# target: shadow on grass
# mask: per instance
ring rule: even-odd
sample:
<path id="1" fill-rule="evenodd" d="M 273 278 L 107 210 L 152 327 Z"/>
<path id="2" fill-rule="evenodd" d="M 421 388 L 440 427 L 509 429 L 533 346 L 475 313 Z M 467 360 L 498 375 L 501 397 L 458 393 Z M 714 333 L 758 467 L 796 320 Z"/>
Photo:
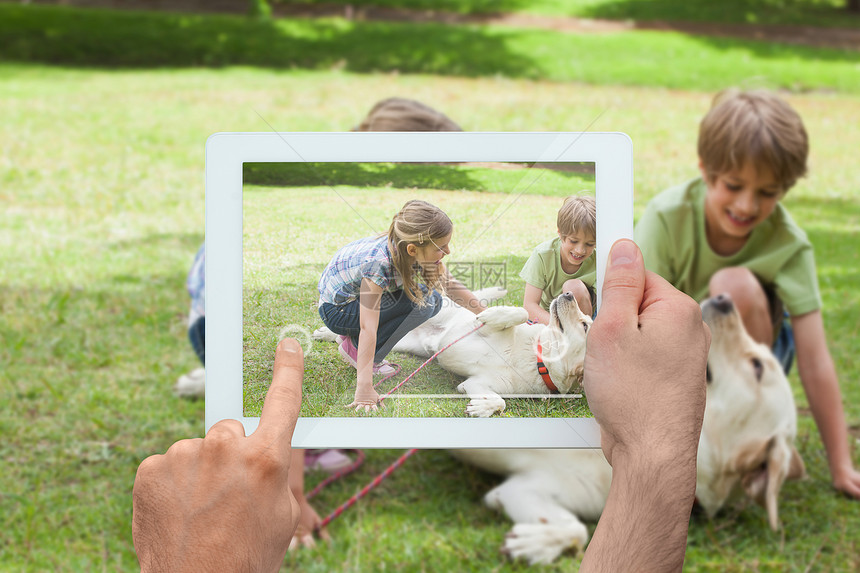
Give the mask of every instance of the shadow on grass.
<path id="1" fill-rule="evenodd" d="M 785 25 L 823 25 L 851 27 L 860 27 L 860 14 L 852 14 L 843 7 L 814 1 L 756 0 L 724 0 L 720 3 L 707 0 L 663 0 L 659 1 L 627 0 L 614 0 L 591 4 L 581 9 L 580 16 L 601 19 L 647 21 L 672 21 L 750 23 Z"/>
<path id="2" fill-rule="evenodd" d="M 643 39 L 628 45 L 632 35 L 585 36 L 536 30 L 396 22 L 357 22 L 338 19 L 257 21 L 246 17 L 122 11 L 0 4 L 0 59 L 7 61 L 32 61 L 69 66 L 112 68 L 141 68 L 244 65 L 278 69 L 341 69 L 361 73 L 391 71 L 473 77 L 500 75 L 513 78 L 591 81 L 573 62 L 593 59 L 593 51 L 601 46 L 601 60 L 607 68 L 620 67 L 635 53 L 647 48 L 656 60 L 670 57 L 672 48 L 653 44 Z M 695 36 L 696 41 L 721 51 L 738 50 L 760 59 L 803 59 L 827 62 L 857 61 L 857 53 L 751 41 Z"/>
<path id="3" fill-rule="evenodd" d="M 447 12 L 462 14 L 495 16 L 515 12 L 528 12 L 559 16 L 616 20 L 655 21 L 702 21 L 713 22 L 787 24 L 860 27 L 860 14 L 849 13 L 843 4 L 818 0 L 725 0 L 719 3 L 708 0 L 609 0 L 565 3 L 548 1 L 534 2 L 526 0 L 303 0 L 299 2 L 288 0 L 271 0 L 274 6 L 310 6 L 329 7 L 350 5 L 354 7 L 382 7 L 405 10 Z"/>
<path id="4" fill-rule="evenodd" d="M 346 184 L 353 186 L 378 187 L 437 189 L 447 190 L 456 189 L 466 189 L 476 191 L 483 191 L 487 188 L 482 182 L 462 170 L 452 169 L 441 169 L 435 165 L 410 164 L 372 163 L 245 163 L 244 168 L 244 184 L 285 187 L 300 186 L 336 186 Z"/>
<path id="5" fill-rule="evenodd" d="M 245 163 L 243 178 L 244 184 L 271 187 L 334 187 L 341 185 L 374 189 L 430 189 L 499 192 L 503 189 L 517 190 L 516 181 L 540 180 L 544 172 L 540 169 L 549 169 L 566 180 L 594 184 L 594 170 L 590 164 L 581 169 L 577 164 L 540 164 L 534 175 L 526 175 L 524 170 L 529 164 L 468 164 L 382 163 Z M 501 185 L 497 179 L 485 177 L 484 169 L 497 170 L 510 175 L 512 188 Z"/>
<path id="6" fill-rule="evenodd" d="M 516 76 L 536 68 L 535 61 L 506 49 L 504 36 L 491 34 L 477 28 L 380 23 L 354 23 L 341 20 L 282 20 L 265 22 L 243 17 L 114 11 L 35 6 L 0 5 L 0 54 L 4 60 L 41 62 L 77 66 L 110 67 L 172 67 L 246 65 L 285 69 L 297 68 L 316 69 L 338 68 L 361 72 L 397 70 L 410 73 L 441 73 L 470 76 L 493 74 Z"/>
<path id="7" fill-rule="evenodd" d="M 406 10 L 428 10 L 466 14 L 492 14 L 508 12 L 515 12 L 527 10 L 534 3 L 529 0 L 351 0 L 347 1 L 335 0 L 303 0 L 297 3 L 290 0 L 273 0 L 272 4 L 276 6 L 281 5 L 297 4 L 326 6 L 351 4 L 356 7 L 388 7 Z"/>

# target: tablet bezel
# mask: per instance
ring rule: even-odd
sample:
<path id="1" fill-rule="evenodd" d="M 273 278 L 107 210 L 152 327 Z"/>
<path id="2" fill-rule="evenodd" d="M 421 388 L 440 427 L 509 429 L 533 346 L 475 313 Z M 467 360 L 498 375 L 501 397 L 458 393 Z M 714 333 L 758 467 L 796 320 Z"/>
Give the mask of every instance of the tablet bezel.
<path id="1" fill-rule="evenodd" d="M 633 177 L 632 142 L 625 133 L 536 132 L 526 133 L 455 132 L 289 133 L 215 133 L 206 142 L 205 244 L 206 322 L 207 357 L 205 431 L 222 419 L 239 419 L 248 435 L 256 429 L 260 418 L 243 416 L 242 331 L 243 163 L 275 162 L 479 162 L 594 163 L 597 211 L 597 288 L 599 308 L 607 254 L 612 244 L 620 238 L 633 238 Z M 592 418 L 386 418 L 369 416 L 360 417 L 299 418 L 293 437 L 292 446 L 306 448 L 465 448 L 490 447 L 599 448 L 599 429 Z"/>

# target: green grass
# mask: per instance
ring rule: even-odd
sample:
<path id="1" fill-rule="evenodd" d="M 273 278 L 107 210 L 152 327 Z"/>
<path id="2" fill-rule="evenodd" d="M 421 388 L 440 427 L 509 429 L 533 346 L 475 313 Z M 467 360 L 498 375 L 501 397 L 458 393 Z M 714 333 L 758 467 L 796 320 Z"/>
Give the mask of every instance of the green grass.
<path id="1" fill-rule="evenodd" d="M 467 14 L 491 14 L 509 12 L 518 12 L 544 15 L 643 21 L 688 21 L 777 24 L 846 27 L 860 27 L 860 15 L 852 15 L 845 10 L 845 0 L 726 0 L 718 3 L 705 0 L 350 0 L 349 4 L 356 6 L 380 6 L 418 10 L 446 11 Z M 295 4 L 348 4 L 344 2 L 327 0 L 297 0 Z M 286 3 L 286 0 L 274 0 L 273 4 Z"/>
<path id="2" fill-rule="evenodd" d="M 203 236 L 203 151 L 206 138 L 216 131 L 343 130 L 356 124 L 376 101 L 397 94 L 432 104 L 469 130 L 625 130 L 633 138 L 637 214 L 655 193 L 696 174 L 695 130 L 711 98 L 696 79 L 678 89 L 584 85 L 501 77 L 466 78 L 272 67 L 199 69 L 176 64 L 166 69 L 96 69 L 9 62 L 0 64 L 0 360 L 0 571 L 136 571 L 130 528 L 132 482 L 139 461 L 182 438 L 202 435 L 204 404 L 176 399 L 170 389 L 177 377 L 197 366 L 183 323 L 189 303 L 183 280 Z M 419 453 L 360 504 L 330 526 L 335 545 L 287 557 L 291 571 L 522 571 L 497 552 L 509 523 L 481 505 L 480 499 L 499 479 L 460 464 L 438 450 Z M 848 424 L 860 426 L 860 366 L 858 360 L 860 185 L 854 150 L 860 147 L 860 109 L 856 95 L 817 93 L 787 96 L 805 119 L 812 144 L 811 173 L 784 201 L 815 243 L 830 348 L 839 371 Z M 688 571 L 857 571 L 860 505 L 832 491 L 820 440 L 809 414 L 801 414 L 798 444 L 811 478 L 787 485 L 781 497 L 782 533 L 769 532 L 761 508 L 731 504 L 714 522 L 695 516 L 688 546 Z M 315 502 L 320 511 L 331 510 L 396 458 L 399 451 L 371 451 L 361 472 L 328 488 Z M 0 6 L 3 51 L 10 36 L 6 15 L 23 8 Z M 578 560 L 567 556 L 546 571 L 575 570 Z M 791 377 L 800 407 L 807 406 L 797 378 Z M 798 60 L 799 74 L 819 64 Z M 534 238 L 545 236 L 543 224 L 535 222 Z M 521 263 L 527 249 L 509 255 Z"/>
<path id="3" fill-rule="evenodd" d="M 578 35 L 539 30 L 502 29 L 485 26 L 449 26 L 435 24 L 352 22 L 341 19 L 260 21 L 236 16 L 120 12 L 1 4 L 0 13 L 0 61 L 41 62 L 68 66 L 130 68 L 249 65 L 281 70 L 298 69 L 318 70 L 341 69 L 353 72 L 388 72 L 473 77 L 490 76 L 613 85 L 635 85 L 712 91 L 733 84 L 752 84 L 798 92 L 813 91 L 860 92 L 859 52 L 720 38 L 690 36 L 678 33 L 640 31 L 610 34 Z"/>

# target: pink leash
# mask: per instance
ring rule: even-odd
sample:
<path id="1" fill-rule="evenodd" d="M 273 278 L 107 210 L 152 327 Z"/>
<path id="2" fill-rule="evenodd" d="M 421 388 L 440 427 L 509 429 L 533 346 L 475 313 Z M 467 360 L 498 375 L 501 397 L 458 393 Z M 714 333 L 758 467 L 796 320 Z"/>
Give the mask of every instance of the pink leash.
<path id="1" fill-rule="evenodd" d="M 399 467 L 410 457 L 419 450 L 414 448 L 408 450 L 380 474 L 364 487 L 326 517 L 315 527 L 315 532 L 324 528 L 332 521 L 337 518 L 375 488 L 395 470 Z M 358 467 L 364 461 L 364 454 L 359 451 L 359 458 L 354 465 L 340 473 L 340 475 L 336 474 L 326 480 L 316 487 L 307 497 L 309 499 L 321 490 L 324 486 L 338 478 L 349 473 Z"/>
<path id="2" fill-rule="evenodd" d="M 355 504 L 363 497 L 378 486 L 408 459 L 417 452 L 417 447 L 408 450 L 369 483 L 326 517 L 315 527 L 315 531 L 321 530 Z M 358 454 L 355 462 L 349 466 L 325 479 L 306 495 L 307 500 L 313 498 L 324 488 L 331 483 L 351 473 L 360 467 L 364 461 L 366 455 L 360 450 L 354 450 Z M 397 390 L 440 354 L 456 343 L 480 329 L 485 324 L 481 323 L 473 329 L 444 347 L 431 356 L 412 373 L 399 383 L 379 400 L 380 404 L 387 397 Z M 401 368 L 395 364 L 396 371 L 379 381 L 375 387 L 399 373 Z"/>
<path id="3" fill-rule="evenodd" d="M 381 402 L 397 390 L 414 376 L 430 362 L 440 354 L 464 338 L 475 332 L 485 325 L 481 323 L 473 329 L 447 345 L 434 354 L 423 363 L 411 374 L 398 384 L 386 394 L 380 398 L 379 402 Z M 397 370 L 392 374 L 380 381 L 380 383 L 395 375 L 400 369 L 399 365 L 397 365 Z"/>
<path id="4" fill-rule="evenodd" d="M 329 484 L 357 470 L 363 463 L 366 456 L 362 450 L 354 449 L 356 450 L 348 450 L 356 453 L 358 458 L 350 465 L 334 473 L 322 481 L 306 495 L 306 499 L 310 499 L 314 497 Z"/>

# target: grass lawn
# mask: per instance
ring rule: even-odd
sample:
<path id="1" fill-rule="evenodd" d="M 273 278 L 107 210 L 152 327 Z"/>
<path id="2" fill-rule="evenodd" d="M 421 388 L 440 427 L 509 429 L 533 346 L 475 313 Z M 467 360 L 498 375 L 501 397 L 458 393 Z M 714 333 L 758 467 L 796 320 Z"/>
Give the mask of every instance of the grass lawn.
<path id="1" fill-rule="evenodd" d="M 203 403 L 175 399 L 170 388 L 178 376 L 197 366 L 183 324 L 188 308 L 184 279 L 203 234 L 203 164 L 205 139 L 216 131 L 344 130 L 357 123 L 377 100 L 394 95 L 413 97 L 437 107 L 468 130 L 620 130 L 633 138 L 637 215 L 658 191 L 696 175 L 695 132 L 711 96 L 694 78 L 688 86 L 637 87 L 507 78 L 486 73 L 476 78 L 277 67 L 200 69 L 181 62 L 163 69 L 64 68 L 12 59 L 0 47 L 6 61 L 0 64 L 0 331 L 0 571 L 136 570 L 130 530 L 132 481 L 139 461 L 203 430 Z M 520 571 L 497 552 L 509 524 L 482 506 L 479 499 L 498 479 L 457 463 L 441 451 L 423 451 L 330 528 L 336 544 L 287 557 L 289 571 Z M 815 244 L 829 344 L 838 368 L 849 425 L 860 427 L 859 361 L 860 179 L 854 152 L 860 145 L 860 99 L 836 86 L 828 92 L 787 95 L 806 121 L 812 143 L 811 172 L 784 201 Z M 856 571 L 860 565 L 860 503 L 847 500 L 832 490 L 821 443 L 811 417 L 801 410 L 798 445 L 810 479 L 785 486 L 781 499 L 782 532 L 770 533 L 763 510 L 742 503 L 728 507 L 714 522 L 694 516 L 688 547 L 687 571 Z M 370 451 L 361 472 L 326 489 L 315 502 L 322 513 L 333 508 L 399 456 L 399 451 Z M 789 57 L 797 78 L 824 66 L 816 58 Z M 573 571 L 578 559 L 567 556 L 546 571 Z M 5 15 L 20 8 L 1 5 L 0 28 L 8 39 Z M 795 374 L 791 379 L 800 408 L 807 404 Z M 535 230 L 535 244 L 554 229 Z M 517 251 L 508 260 L 521 261 L 528 253 Z M 533 200 L 551 203 L 558 198 L 535 196 Z"/>

